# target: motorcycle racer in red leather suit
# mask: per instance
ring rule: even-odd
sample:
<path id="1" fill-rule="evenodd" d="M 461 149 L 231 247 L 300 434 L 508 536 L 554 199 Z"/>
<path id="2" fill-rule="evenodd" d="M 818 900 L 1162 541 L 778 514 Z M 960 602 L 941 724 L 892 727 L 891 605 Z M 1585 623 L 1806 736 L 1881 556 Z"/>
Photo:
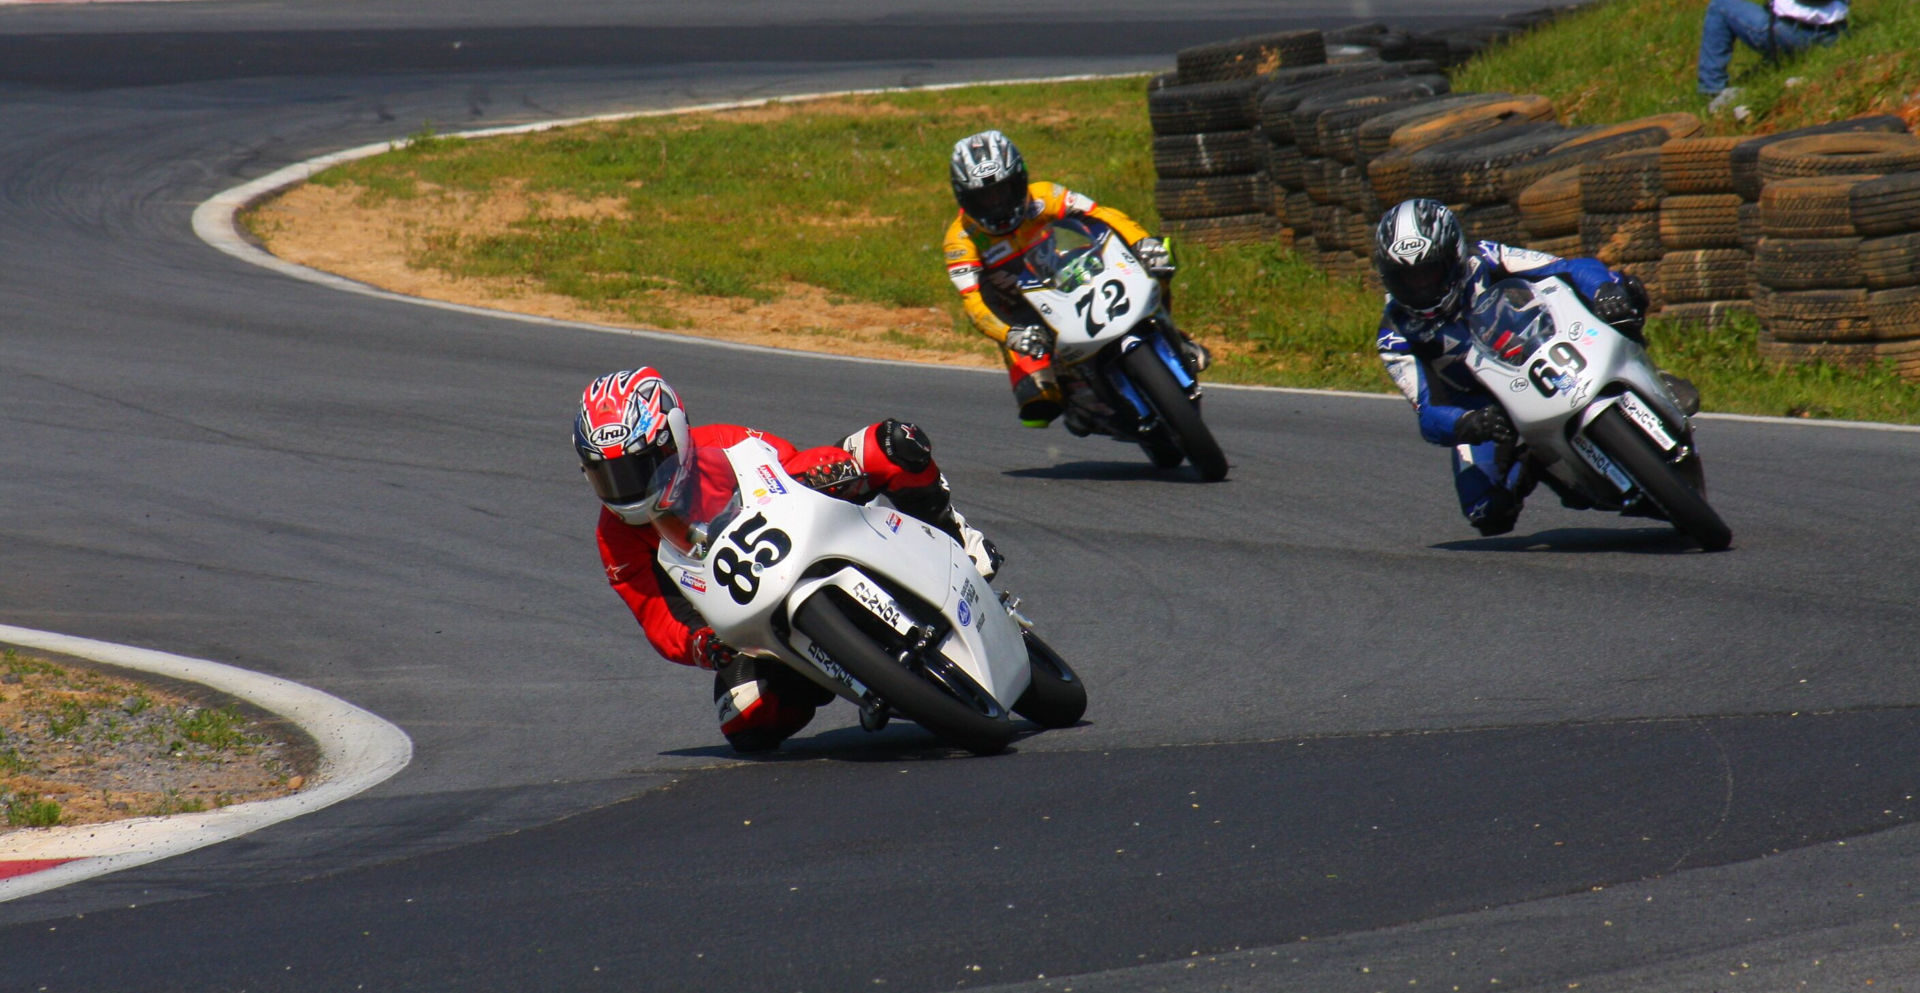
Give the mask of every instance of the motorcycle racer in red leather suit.
<path id="1" fill-rule="evenodd" d="M 991 578 L 999 563 L 998 551 L 952 507 L 948 485 L 933 458 L 929 438 L 917 425 L 892 419 L 865 426 L 834 445 L 801 449 L 785 439 L 731 423 L 690 426 L 677 393 L 651 367 L 600 376 L 584 390 L 574 427 L 575 447 L 585 473 L 603 504 L 595 531 L 607 581 L 631 611 L 654 650 L 669 661 L 715 671 L 714 697 L 723 734 L 738 752 L 769 751 L 806 725 L 832 694 L 784 666 L 738 655 L 715 636 L 686 596 L 655 561 L 661 538 L 652 513 L 668 492 L 701 482 L 692 477 L 693 453 L 702 448 L 723 449 L 751 437 L 772 446 L 786 472 L 810 488 L 858 503 L 883 492 L 900 511 L 944 530 L 961 543 L 984 576 Z"/>

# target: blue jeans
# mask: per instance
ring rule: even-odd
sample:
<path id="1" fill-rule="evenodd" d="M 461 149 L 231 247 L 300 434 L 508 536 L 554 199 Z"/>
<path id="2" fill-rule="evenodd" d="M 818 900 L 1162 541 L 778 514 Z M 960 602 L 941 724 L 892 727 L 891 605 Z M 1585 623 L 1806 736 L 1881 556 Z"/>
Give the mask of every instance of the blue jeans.
<path id="1" fill-rule="evenodd" d="M 1795 22 L 1776 20 L 1772 22 L 1772 37 L 1769 41 L 1769 12 L 1763 5 L 1741 0 L 1710 0 L 1704 21 L 1698 59 L 1698 84 L 1700 94 L 1713 96 L 1728 86 L 1728 69 L 1737 39 L 1757 51 L 1796 52 L 1817 44 L 1826 44 L 1838 37 L 1838 30 L 1819 31 L 1807 28 Z"/>

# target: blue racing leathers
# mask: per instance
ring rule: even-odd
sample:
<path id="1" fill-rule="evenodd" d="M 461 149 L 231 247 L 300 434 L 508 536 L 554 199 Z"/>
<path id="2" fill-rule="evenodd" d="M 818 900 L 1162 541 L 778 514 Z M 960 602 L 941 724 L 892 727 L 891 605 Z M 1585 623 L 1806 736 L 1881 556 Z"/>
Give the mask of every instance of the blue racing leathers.
<path id="1" fill-rule="evenodd" d="M 1521 495 L 1515 492 L 1520 466 L 1498 467 L 1495 443 L 1457 444 L 1455 438 L 1457 421 L 1468 411 L 1495 402 L 1464 363 L 1471 346 L 1466 319 L 1477 296 L 1493 283 L 1511 276 L 1533 279 L 1562 276 L 1587 300 L 1601 286 L 1620 279 L 1599 260 L 1588 258 L 1567 259 L 1491 241 L 1479 241 L 1467 262 L 1468 286 L 1452 314 L 1424 320 L 1389 298 L 1385 307 L 1376 345 L 1390 377 L 1415 409 L 1422 438 L 1433 444 L 1451 446 L 1455 484 L 1462 512 L 1476 526 L 1504 514 L 1509 522 L 1518 512 Z"/>

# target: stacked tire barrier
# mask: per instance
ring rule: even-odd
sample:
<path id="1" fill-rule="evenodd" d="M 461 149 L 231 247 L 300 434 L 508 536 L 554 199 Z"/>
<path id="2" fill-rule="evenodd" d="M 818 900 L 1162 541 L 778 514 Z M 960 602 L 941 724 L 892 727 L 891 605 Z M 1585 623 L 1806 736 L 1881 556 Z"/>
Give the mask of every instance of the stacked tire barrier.
<path id="1" fill-rule="evenodd" d="M 1757 180 L 1759 225 L 1750 292 L 1762 327 L 1758 349 L 1763 357 L 1789 362 L 1824 361 L 1852 369 L 1889 360 L 1902 375 L 1920 379 L 1920 267 L 1914 251 L 1920 248 L 1920 138 L 1894 128 L 1897 118 L 1866 118 L 1836 126 L 1756 139 L 1747 150 Z"/>
<path id="2" fill-rule="evenodd" d="M 1453 93 L 1441 70 L 1571 7 L 1530 12 L 1478 27 L 1429 36 L 1369 23 L 1331 32 L 1281 32 L 1182 50 L 1176 70 L 1149 83 L 1158 209 L 1168 232 L 1202 244 L 1277 241 L 1334 276 L 1373 279 L 1372 228 L 1387 206 L 1416 195 L 1442 200 L 1458 212 L 1471 238 L 1518 244 L 1559 256 L 1590 255 L 1645 282 L 1659 317 L 1712 327 L 1741 312 L 1758 315 L 1761 356 L 1787 362 L 1822 360 L 1855 369 L 1888 360 L 1904 375 L 1920 379 L 1920 142 L 1896 116 L 1865 117 L 1760 137 L 1701 137 L 1702 123 L 1690 113 L 1663 114 L 1605 126 L 1563 127 L 1550 100 L 1537 94 Z"/>

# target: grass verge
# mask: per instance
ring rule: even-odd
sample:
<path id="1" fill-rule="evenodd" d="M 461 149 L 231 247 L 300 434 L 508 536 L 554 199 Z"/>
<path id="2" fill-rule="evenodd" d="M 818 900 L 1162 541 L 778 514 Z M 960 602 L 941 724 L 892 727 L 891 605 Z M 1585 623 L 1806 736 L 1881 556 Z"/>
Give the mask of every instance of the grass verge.
<path id="1" fill-rule="evenodd" d="M 690 293 L 754 303 L 794 286 L 816 287 L 830 299 L 945 312 L 944 333 L 980 349 L 943 274 L 938 241 L 953 212 L 944 166 L 953 139 L 985 127 L 1006 129 L 1024 151 L 1034 172 L 1127 211 L 1154 229 L 1150 136 L 1140 78 L 863 96 L 606 124 L 474 142 L 422 137 L 393 153 L 337 167 L 315 178 L 371 212 L 426 201 L 440 216 L 414 239 L 406 264 L 468 280 L 509 280 L 578 301 L 609 318 L 671 328 L 692 320 L 676 303 Z M 1389 388 L 1372 348 L 1380 299 L 1355 280 L 1333 279 L 1275 244 L 1206 248 L 1183 246 L 1176 311 L 1185 329 L 1211 344 L 1219 362 L 1210 377 L 1228 382 L 1383 391 Z M 1576 121 L 1614 120 L 1675 109 L 1702 110 L 1691 77 L 1702 6 L 1695 0 L 1616 0 L 1490 52 L 1456 74 L 1456 88 L 1547 93 Z M 1920 422 L 1920 387 L 1886 372 L 1774 366 L 1755 356 L 1753 324 L 1708 333 L 1653 326 L 1655 359 L 1701 384 L 1708 409 L 1761 414 Z M 1754 117 L 1724 126 L 1768 129 L 1865 110 L 1914 108 L 1889 95 L 1910 92 L 1920 69 L 1893 56 L 1900 45 L 1920 42 L 1920 18 L 1895 0 L 1861 0 L 1853 38 L 1780 67 L 1736 61 L 1736 82 L 1753 91 Z M 471 218 L 500 196 L 520 202 L 507 223 L 475 226 Z M 270 206 L 246 219 L 270 245 L 281 232 Z M 1789 90 L 1790 72 L 1816 80 Z"/>
<path id="2" fill-rule="evenodd" d="M 10 648 L 0 651 L 0 829 L 103 822 L 123 818 L 199 811 L 293 792 L 303 783 L 297 768 L 306 758 L 271 722 L 251 717 L 231 705 L 208 705 L 161 686 L 131 680 L 90 668 L 24 655 Z"/>

